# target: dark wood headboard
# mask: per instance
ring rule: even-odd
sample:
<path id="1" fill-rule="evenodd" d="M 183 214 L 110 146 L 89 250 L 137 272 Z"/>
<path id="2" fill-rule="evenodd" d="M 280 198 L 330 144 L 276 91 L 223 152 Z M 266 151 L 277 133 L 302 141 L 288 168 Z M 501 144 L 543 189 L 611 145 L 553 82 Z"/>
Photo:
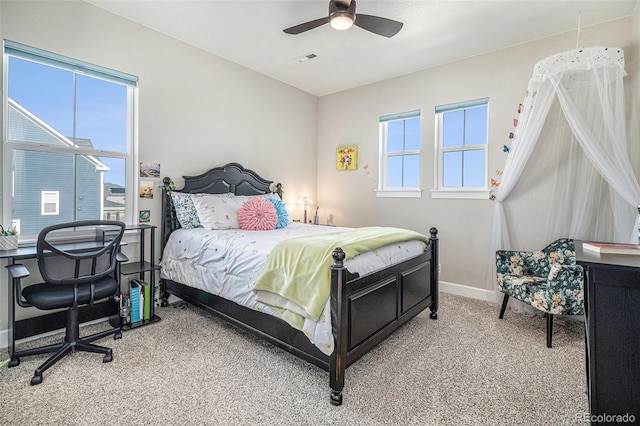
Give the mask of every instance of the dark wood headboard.
<path id="1" fill-rule="evenodd" d="M 208 193 L 212 194 L 231 193 L 238 195 L 258 195 L 270 193 L 270 185 L 274 182 L 263 178 L 253 171 L 245 168 L 237 163 L 230 163 L 214 168 L 202 174 L 194 176 L 183 176 L 185 182 L 183 189 L 175 189 L 173 191 L 189 193 Z M 161 247 L 164 247 L 172 231 L 180 227 L 175 214 L 175 210 L 170 196 L 166 191 L 162 191 L 162 212 Z M 163 180 L 164 187 L 169 187 L 171 179 L 166 176 Z"/>

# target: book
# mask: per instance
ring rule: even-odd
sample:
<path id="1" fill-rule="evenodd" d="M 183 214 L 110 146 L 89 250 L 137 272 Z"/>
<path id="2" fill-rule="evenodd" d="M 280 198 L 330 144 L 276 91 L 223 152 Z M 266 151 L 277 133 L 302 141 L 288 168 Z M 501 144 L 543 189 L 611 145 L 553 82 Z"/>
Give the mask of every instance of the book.
<path id="1" fill-rule="evenodd" d="M 141 300 L 140 286 L 136 280 L 131 280 L 130 285 L 131 314 L 131 322 L 138 322 L 142 320 L 142 315 L 141 308 L 140 304 Z"/>
<path id="2" fill-rule="evenodd" d="M 628 244 L 604 243 L 597 243 L 583 243 L 583 249 L 592 251 L 603 254 L 623 254 L 640 255 L 640 245 Z"/>
<path id="3" fill-rule="evenodd" d="M 146 320 L 150 320 L 151 306 L 152 301 L 151 300 L 151 285 L 145 282 L 142 282 L 144 291 L 143 292 L 144 296 L 143 311 L 143 319 Z"/>

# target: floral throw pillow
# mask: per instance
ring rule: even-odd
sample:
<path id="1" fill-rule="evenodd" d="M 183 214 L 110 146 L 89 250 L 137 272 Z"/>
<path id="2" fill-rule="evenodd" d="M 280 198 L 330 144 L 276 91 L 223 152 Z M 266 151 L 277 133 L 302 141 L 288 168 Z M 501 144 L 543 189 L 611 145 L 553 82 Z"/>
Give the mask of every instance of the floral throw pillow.
<path id="1" fill-rule="evenodd" d="M 195 206 L 192 200 L 192 194 L 173 191 L 171 193 L 171 197 L 176 213 L 177 219 L 181 227 L 187 229 L 196 228 L 201 226 Z"/>

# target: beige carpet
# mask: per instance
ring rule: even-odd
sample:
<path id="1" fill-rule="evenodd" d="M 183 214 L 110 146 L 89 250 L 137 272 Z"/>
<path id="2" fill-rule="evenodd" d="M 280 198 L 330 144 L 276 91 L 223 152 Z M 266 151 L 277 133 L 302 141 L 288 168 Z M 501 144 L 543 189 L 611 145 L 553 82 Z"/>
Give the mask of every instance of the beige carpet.
<path id="1" fill-rule="evenodd" d="M 29 386 L 33 371 L 46 357 L 23 358 L 19 367 L 0 367 L 0 424 L 23 425 L 145 424 L 180 425 L 539 425 L 585 424 L 580 417 L 589 409 L 586 395 L 583 324 L 574 320 L 554 326 L 553 349 L 545 348 L 545 317 L 528 317 L 507 311 L 504 321 L 498 319 L 499 306 L 458 296 L 442 294 L 438 320 L 432 321 L 425 311 L 347 370 L 343 406 L 335 407 L 329 404 L 328 373 L 194 308 L 180 305 L 157 309 L 161 322 L 124 333 L 123 339 L 115 341 L 108 337 L 98 343 L 114 348 L 114 361 L 103 365 L 100 354 L 75 353 L 45 372 L 43 384 Z M 52 337 L 23 344 L 19 348 L 51 342 Z M 92 326 L 80 332 L 94 331 L 102 326 Z"/>

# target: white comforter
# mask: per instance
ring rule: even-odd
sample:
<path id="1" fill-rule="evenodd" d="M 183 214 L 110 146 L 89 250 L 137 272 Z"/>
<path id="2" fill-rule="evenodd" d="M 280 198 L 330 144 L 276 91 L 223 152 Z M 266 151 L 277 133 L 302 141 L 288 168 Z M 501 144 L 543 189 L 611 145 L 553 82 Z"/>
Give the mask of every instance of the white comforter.
<path id="1" fill-rule="evenodd" d="M 278 317 L 281 315 L 266 305 L 256 301 L 253 287 L 272 248 L 281 241 L 291 238 L 314 234 L 336 232 L 347 228 L 319 226 L 293 223 L 285 228 L 269 231 L 245 231 L 240 229 L 222 230 L 206 230 L 202 228 L 177 230 L 172 233 L 163 253 L 161 276 L 164 278 L 206 291 L 237 303 L 246 307 Z M 390 245 L 346 260 L 345 265 L 350 272 L 363 275 L 420 254 L 424 251 L 425 245 L 422 241 L 411 241 L 400 244 Z M 328 356 L 333 350 L 334 346 L 330 320 L 330 305 L 328 299 L 324 310 L 318 321 L 306 319 L 302 330 L 312 343 Z"/>

